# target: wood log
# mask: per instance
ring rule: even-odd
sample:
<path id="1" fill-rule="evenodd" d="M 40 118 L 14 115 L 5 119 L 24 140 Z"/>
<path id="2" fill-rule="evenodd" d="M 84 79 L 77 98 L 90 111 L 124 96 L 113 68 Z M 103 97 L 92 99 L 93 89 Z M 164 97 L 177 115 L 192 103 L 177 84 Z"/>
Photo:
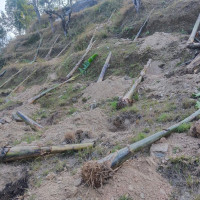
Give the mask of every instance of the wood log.
<path id="1" fill-rule="evenodd" d="M 194 39 L 198 30 L 200 22 L 200 13 L 199 15 L 194 26 L 191 34 L 187 43 L 188 44 L 192 44 L 194 41 Z"/>
<path id="2" fill-rule="evenodd" d="M 199 72 L 200 68 L 200 54 L 199 54 L 195 57 L 194 61 L 193 59 L 192 61 L 186 68 L 187 73 L 188 73 L 192 74 L 196 72 L 196 73 Z"/>
<path id="3" fill-rule="evenodd" d="M 155 8 L 153 8 L 150 12 L 142 26 L 134 39 L 134 43 L 136 41 L 142 32 L 144 27 L 145 27 L 149 19 Z"/>
<path id="4" fill-rule="evenodd" d="M 91 49 L 95 42 L 94 40 L 93 42 L 94 38 L 97 28 L 96 28 L 90 41 L 85 53 L 81 58 L 77 64 L 75 66 L 66 77 L 67 79 L 71 78 L 74 73 L 79 67 L 80 65 L 83 61 Z"/>
<path id="5" fill-rule="evenodd" d="M 57 58 L 62 55 L 65 50 L 70 46 L 72 42 L 71 42 L 67 44 L 60 52 L 55 58 Z"/>
<path id="6" fill-rule="evenodd" d="M 191 43 L 187 45 L 187 48 L 194 49 L 200 49 L 200 43 Z"/>
<path id="7" fill-rule="evenodd" d="M 15 89 L 13 89 L 9 95 L 10 96 L 15 92 L 17 91 L 19 87 L 23 85 L 33 74 L 36 74 L 34 73 L 38 70 L 36 68 L 32 73 L 23 80 Z"/>
<path id="8" fill-rule="evenodd" d="M 97 82 L 102 82 L 106 71 L 109 66 L 109 63 L 111 58 L 112 52 L 110 52 L 103 67 L 100 75 Z"/>
<path id="9" fill-rule="evenodd" d="M 91 173 L 93 177 L 93 179 L 98 179 L 100 176 L 101 172 L 99 171 L 95 171 L 96 168 L 97 169 L 102 169 L 102 167 L 100 166 L 106 166 L 107 170 L 112 169 L 112 170 L 116 169 L 122 164 L 130 158 L 136 152 L 148 146 L 162 138 L 168 136 L 174 131 L 181 125 L 185 123 L 187 123 L 193 120 L 199 115 L 200 115 L 200 109 L 185 119 L 178 123 L 162 131 L 156 133 L 146 138 L 139 141 L 119 150 L 118 152 L 112 153 L 105 157 L 97 161 L 93 161 L 93 163 L 89 162 L 85 163 L 82 169 L 82 177 L 86 178 L 83 180 L 86 184 L 92 182 L 91 178 Z M 84 166 L 87 166 L 87 172 L 92 172 L 88 174 L 87 175 L 83 174 L 85 170 L 83 172 Z M 102 184 L 98 184 L 101 181 L 100 179 L 99 182 L 97 181 L 96 181 L 92 183 L 97 183 L 97 185 L 98 186 Z M 105 171 L 105 167 L 103 168 Z M 93 173 L 96 172 L 96 174 Z M 99 166 L 96 165 L 98 164 Z M 94 168 L 95 165 L 95 169 Z"/>
<path id="10" fill-rule="evenodd" d="M 58 34 L 55 39 L 50 49 L 45 58 L 45 60 L 49 60 L 51 55 L 51 51 L 52 53 L 53 48 L 55 45 L 60 36 L 60 34 Z"/>
<path id="11" fill-rule="evenodd" d="M 29 117 L 18 111 L 17 112 L 16 114 L 27 124 L 31 126 L 30 127 L 34 130 L 38 131 L 43 129 L 43 126 L 40 125 L 36 122 L 29 118 Z"/>
<path id="12" fill-rule="evenodd" d="M 138 79 L 136 80 L 131 88 L 125 95 L 122 99 L 120 99 L 117 105 L 117 108 L 120 109 L 124 107 L 132 104 L 133 99 L 133 95 L 136 91 L 138 86 L 142 81 L 142 80 L 145 75 L 148 68 L 150 67 L 152 60 L 150 59 L 146 65 L 145 65 L 143 70 L 142 70 Z"/>
<path id="13" fill-rule="evenodd" d="M 91 148 L 94 146 L 94 143 L 85 143 L 81 144 L 73 144 L 56 146 L 46 147 L 33 146 L 11 147 L 6 147 L 0 148 L 0 162 L 4 162 L 17 161 L 21 160 L 28 159 L 41 156 L 52 154 L 61 153 L 69 151 L 76 151 L 84 149 Z"/>
<path id="14" fill-rule="evenodd" d="M 34 63 L 36 60 L 38 56 L 39 50 L 41 46 L 43 41 L 43 37 L 41 37 L 38 47 L 36 51 L 36 53 L 34 57 L 33 61 L 30 62 L 30 64 Z M 41 35 L 41 34 L 40 33 L 40 35 Z"/>
<path id="15" fill-rule="evenodd" d="M 5 75 L 6 71 L 5 69 L 1 74 L 0 72 L 0 77 L 3 77 Z"/>
<path id="16" fill-rule="evenodd" d="M 33 103 L 37 100 L 44 96 L 48 93 L 54 90 L 55 89 L 56 89 L 63 86 L 64 85 L 69 82 L 74 80 L 76 77 L 73 77 L 69 79 L 63 82 L 64 83 L 57 84 L 52 87 L 48 89 L 47 89 L 39 94 L 28 100 L 28 103 L 32 104 Z"/>
<path id="17" fill-rule="evenodd" d="M 0 86 L 0 89 L 3 87 L 9 82 L 22 71 L 22 67 L 18 72 L 13 75 L 5 82 Z"/>

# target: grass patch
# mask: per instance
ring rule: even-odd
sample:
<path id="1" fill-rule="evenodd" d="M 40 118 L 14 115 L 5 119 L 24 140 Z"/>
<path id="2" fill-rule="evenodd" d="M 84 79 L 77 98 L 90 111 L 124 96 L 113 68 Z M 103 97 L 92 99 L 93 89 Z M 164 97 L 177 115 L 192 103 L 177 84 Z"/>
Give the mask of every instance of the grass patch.
<path id="1" fill-rule="evenodd" d="M 126 195 L 122 195 L 119 199 L 120 200 L 134 200 L 132 198 Z"/>
<path id="2" fill-rule="evenodd" d="M 73 107 L 71 107 L 68 112 L 68 115 L 71 115 L 77 111 L 77 109 Z"/>
<path id="3" fill-rule="evenodd" d="M 131 139 L 131 143 L 134 143 L 139 141 L 147 137 L 148 136 L 144 133 L 139 133 L 139 134 L 135 136 Z"/>
<path id="4" fill-rule="evenodd" d="M 171 114 L 167 113 L 162 113 L 157 119 L 158 122 L 168 122 L 173 120 L 173 116 Z"/>
<path id="5" fill-rule="evenodd" d="M 185 132 L 189 131 L 189 130 L 191 127 L 191 123 L 185 123 L 179 126 L 179 127 L 174 130 L 174 132 L 182 133 Z"/>
<path id="6" fill-rule="evenodd" d="M 34 141 L 39 140 L 41 138 L 42 134 L 41 132 L 36 132 L 38 133 L 31 134 L 27 134 L 23 136 L 21 140 L 17 140 L 13 142 L 13 144 L 14 146 L 20 144 L 21 142 L 25 142 L 29 144 L 30 144 Z"/>
<path id="7" fill-rule="evenodd" d="M 110 107 L 111 105 L 112 110 L 117 110 L 117 107 L 118 101 L 112 101 L 114 102 L 110 102 Z"/>

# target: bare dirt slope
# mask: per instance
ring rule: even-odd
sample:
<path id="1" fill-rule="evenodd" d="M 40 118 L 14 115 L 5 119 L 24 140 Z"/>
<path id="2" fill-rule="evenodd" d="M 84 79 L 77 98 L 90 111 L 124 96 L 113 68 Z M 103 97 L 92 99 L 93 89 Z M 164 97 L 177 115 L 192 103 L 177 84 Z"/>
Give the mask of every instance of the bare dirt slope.
<path id="1" fill-rule="evenodd" d="M 145 1 L 140 16 L 144 17 L 142 11 L 150 10 L 154 4 L 158 3 L 158 10 L 152 18 L 150 32 L 145 34 L 134 43 L 129 34 L 125 34 L 130 21 L 130 14 L 132 18 L 136 15 L 130 13 L 130 2 L 125 2 L 119 13 L 118 25 L 125 30 L 119 33 L 115 30 L 115 36 L 109 35 L 105 39 L 101 30 L 98 34 L 98 40 L 91 54 L 98 52 L 100 56 L 85 76 L 80 77 L 73 82 L 48 94 L 33 104 L 29 104 L 28 100 L 44 89 L 49 88 L 55 82 L 60 84 L 64 75 L 84 51 L 72 52 L 76 45 L 61 59 L 53 59 L 52 62 L 39 61 L 44 70 L 42 74 L 36 75 L 10 98 L 11 101 L 5 102 L 6 97 L 22 78 L 0 90 L 0 120 L 0 146 L 17 146 L 32 145 L 45 146 L 75 143 L 95 142 L 94 148 L 76 152 L 71 152 L 27 160 L 0 164 L 0 200 L 11 199 L 40 200 L 68 199 L 75 200 L 91 200 L 95 199 L 116 200 L 140 200 L 144 199 L 167 200 L 173 199 L 182 200 L 198 200 L 200 192 L 199 175 L 199 149 L 200 139 L 192 137 L 188 135 L 191 124 L 187 124 L 180 130 L 170 136 L 135 154 L 119 168 L 115 172 L 113 177 L 102 187 L 94 189 L 87 186 L 81 179 L 81 168 L 84 163 L 90 160 L 97 160 L 130 144 L 161 130 L 165 129 L 188 116 L 195 111 L 196 100 L 192 99 L 192 94 L 198 92 L 200 85 L 200 74 L 188 73 L 183 63 L 193 58 L 196 52 L 186 48 L 188 34 L 172 30 L 173 19 L 169 16 L 170 26 L 169 32 L 162 25 L 167 19 L 163 18 L 155 19 L 155 16 L 160 16 L 164 8 L 185 8 L 179 13 L 172 12 L 176 20 L 175 27 L 179 27 L 178 15 L 180 14 L 180 27 L 188 27 L 197 11 L 196 5 L 200 2 L 194 1 L 172 1 L 158 2 L 154 0 L 150 2 Z M 134 95 L 134 102 L 132 106 L 116 111 L 116 103 L 119 97 L 123 96 L 129 88 L 150 57 L 153 61 L 138 89 L 138 93 Z M 18 110 L 29 116 L 45 127 L 42 131 L 36 132 L 23 122 L 17 122 L 12 116 Z M 110 67 L 104 81 L 100 83 L 95 83 L 107 54 L 112 49 L 113 55 Z M 195 8 L 185 24 L 181 21 L 184 17 L 183 13 L 189 10 L 190 6 Z M 7 69 L 13 74 L 13 64 Z M 81 36 L 77 45 L 84 40 Z M 128 35 L 129 39 L 121 38 Z M 166 11 L 162 15 L 169 15 Z"/>

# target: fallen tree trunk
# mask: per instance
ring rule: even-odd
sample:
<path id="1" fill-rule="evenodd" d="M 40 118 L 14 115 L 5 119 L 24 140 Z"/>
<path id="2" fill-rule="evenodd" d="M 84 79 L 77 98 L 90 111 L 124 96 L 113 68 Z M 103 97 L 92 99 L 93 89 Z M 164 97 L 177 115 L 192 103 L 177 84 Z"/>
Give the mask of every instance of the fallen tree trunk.
<path id="1" fill-rule="evenodd" d="M 83 61 L 91 49 L 95 42 L 96 41 L 93 41 L 97 28 L 96 28 L 90 41 L 85 53 L 81 58 L 77 64 L 75 66 L 66 77 L 67 79 L 71 78 L 74 73 L 79 67 L 80 65 Z"/>
<path id="2" fill-rule="evenodd" d="M 14 147 L 6 147 L 0 148 L 0 162 L 4 162 L 15 161 L 21 160 L 28 159 L 41 156 L 52 154 L 61 153 L 69 151 L 75 151 L 93 147 L 94 143 L 85 143 L 81 144 L 74 144 L 57 146 L 47 147 L 32 146 Z"/>
<path id="3" fill-rule="evenodd" d="M 200 43 L 190 43 L 192 44 L 188 44 L 187 47 L 191 49 L 199 49 L 200 47 Z"/>
<path id="4" fill-rule="evenodd" d="M 18 90 L 18 88 L 24 84 L 37 70 L 36 68 L 32 73 L 21 82 L 14 90 L 13 89 L 9 95 L 10 97 L 11 95 L 11 94 Z"/>
<path id="5" fill-rule="evenodd" d="M 3 77 L 5 75 L 6 71 L 5 69 L 1 74 L 0 72 L 0 77 Z"/>
<path id="6" fill-rule="evenodd" d="M 31 126 L 30 127 L 34 130 L 38 131 L 42 129 L 43 129 L 43 127 L 31 119 L 29 117 L 18 111 L 17 112 L 16 114 L 27 124 Z"/>
<path id="7" fill-rule="evenodd" d="M 9 82 L 22 71 L 22 67 L 18 72 L 13 75 L 5 82 L 0 86 L 0 89 L 3 87 Z"/>
<path id="8" fill-rule="evenodd" d="M 47 89 L 34 97 L 30 99 L 29 99 L 28 103 L 32 104 L 33 103 L 40 98 L 44 96 L 48 93 L 54 90 L 55 89 L 56 89 L 71 81 L 75 79 L 73 76 L 72 78 L 71 78 L 67 80 L 62 83 L 54 85 L 54 86 L 48 89 Z"/>
<path id="9" fill-rule="evenodd" d="M 200 55 L 199 53 L 186 68 L 187 73 L 193 74 L 194 73 L 198 73 L 200 69 Z"/>
<path id="10" fill-rule="evenodd" d="M 109 177 L 110 172 L 118 167 L 132 156 L 136 152 L 148 146 L 157 141 L 163 137 L 165 137 L 169 135 L 177 128 L 181 125 L 189 122 L 196 118 L 200 113 L 200 109 L 182 121 L 162 131 L 155 133 L 155 134 L 148 137 L 130 145 L 114 153 L 112 153 L 105 157 L 97 161 L 90 161 L 84 164 L 82 168 L 82 177 L 84 182 L 94 187 L 98 187 L 102 185 L 103 181 L 105 181 L 106 177 L 105 178 L 106 171 L 107 169 L 107 174 Z M 103 168 L 104 172 L 101 171 Z"/>
<path id="11" fill-rule="evenodd" d="M 200 13 L 193 28 L 192 32 L 188 41 L 187 44 L 192 44 L 193 43 L 197 32 L 199 27 L 200 21 Z"/>
<path id="12" fill-rule="evenodd" d="M 62 55 L 62 54 L 68 47 L 69 46 L 71 45 L 71 42 L 67 44 L 60 52 L 55 58 L 57 58 Z"/>
<path id="13" fill-rule="evenodd" d="M 141 33 L 143 29 L 146 25 L 151 15 L 154 10 L 154 7 L 150 12 L 148 16 L 140 29 L 136 36 L 134 40 L 134 42 L 137 40 Z"/>
<path id="14" fill-rule="evenodd" d="M 38 47 L 36 51 L 36 53 L 34 57 L 33 61 L 30 62 L 30 64 L 34 63 L 36 61 L 39 51 L 39 50 L 41 46 L 43 41 L 43 36 L 40 40 Z"/>
<path id="15" fill-rule="evenodd" d="M 50 49 L 45 58 L 45 60 L 49 60 L 51 55 L 51 53 L 53 49 L 53 48 L 60 36 L 60 34 L 58 35 L 57 36 Z"/>
<path id="16" fill-rule="evenodd" d="M 103 67 L 100 75 L 98 79 L 97 83 L 100 82 L 102 82 L 106 71 L 109 66 L 109 64 L 111 57 L 112 53 L 110 52 Z"/>
<path id="17" fill-rule="evenodd" d="M 122 99 L 120 99 L 117 105 L 117 109 L 120 109 L 124 107 L 132 104 L 133 102 L 133 95 L 137 89 L 138 85 L 141 83 L 143 78 L 146 73 L 147 69 L 150 67 L 152 60 L 150 59 L 146 65 L 145 65 L 143 70 L 142 70 L 138 79 L 136 80 L 131 88 Z"/>

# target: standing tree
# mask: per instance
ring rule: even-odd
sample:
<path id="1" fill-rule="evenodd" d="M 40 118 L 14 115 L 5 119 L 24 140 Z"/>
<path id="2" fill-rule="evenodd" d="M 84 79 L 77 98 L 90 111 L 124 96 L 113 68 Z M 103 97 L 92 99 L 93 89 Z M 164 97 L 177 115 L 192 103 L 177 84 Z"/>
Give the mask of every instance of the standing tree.
<path id="1" fill-rule="evenodd" d="M 32 20 L 35 16 L 35 12 L 34 11 L 33 6 L 28 4 L 27 0 L 7 0 L 6 3 L 6 7 L 5 5 L 7 21 L 8 22 L 6 26 L 11 30 L 14 32 L 16 32 L 17 31 L 20 35 L 27 29 L 30 24 Z"/>

